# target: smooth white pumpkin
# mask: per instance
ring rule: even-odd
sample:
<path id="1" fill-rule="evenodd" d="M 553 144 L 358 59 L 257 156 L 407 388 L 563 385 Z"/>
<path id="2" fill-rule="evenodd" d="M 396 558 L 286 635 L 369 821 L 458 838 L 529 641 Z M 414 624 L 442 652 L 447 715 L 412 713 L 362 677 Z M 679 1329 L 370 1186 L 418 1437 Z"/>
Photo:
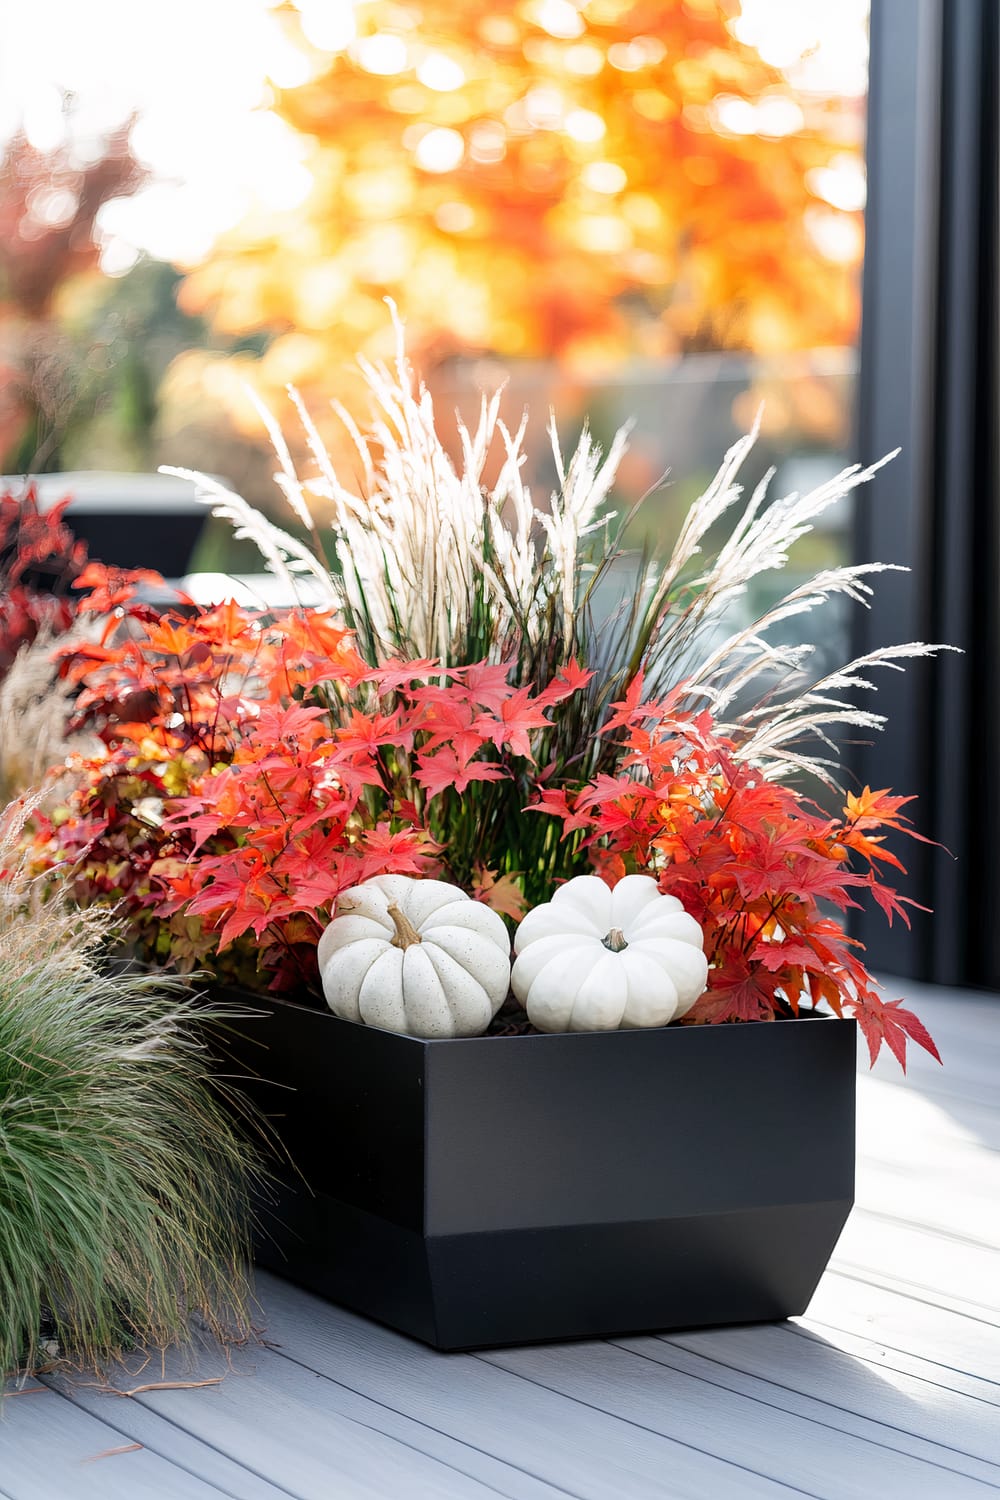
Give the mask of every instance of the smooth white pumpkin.
<path id="1" fill-rule="evenodd" d="M 534 1026 L 545 1032 L 587 1031 L 663 1026 L 687 1013 L 706 987 L 708 968 L 700 926 L 675 897 L 660 894 L 655 879 L 644 875 L 627 875 L 612 888 L 600 876 L 576 876 L 558 889 L 552 900 L 527 913 L 516 931 L 512 989 Z"/>
<path id="2" fill-rule="evenodd" d="M 510 938 L 500 914 L 446 882 L 395 875 L 376 877 L 340 894 L 335 915 L 319 939 L 318 960 L 324 995 L 332 1011 L 341 1018 L 423 1038 L 467 1037 L 482 1034 L 508 994 L 510 977 Z"/>

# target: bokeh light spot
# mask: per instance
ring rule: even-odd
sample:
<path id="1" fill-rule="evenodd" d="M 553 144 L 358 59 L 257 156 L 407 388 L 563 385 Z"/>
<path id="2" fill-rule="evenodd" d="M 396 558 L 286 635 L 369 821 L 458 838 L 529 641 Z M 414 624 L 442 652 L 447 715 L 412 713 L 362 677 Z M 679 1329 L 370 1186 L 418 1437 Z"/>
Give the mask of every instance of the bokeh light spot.
<path id="1" fill-rule="evenodd" d="M 802 108 L 794 99 L 784 94 L 769 94 L 760 99 L 756 107 L 756 133 L 765 137 L 779 138 L 796 133 L 803 128 L 805 122 Z"/>
<path id="2" fill-rule="evenodd" d="M 613 43 L 608 50 L 608 60 L 612 66 L 621 71 L 630 72 L 653 66 L 662 60 L 666 54 L 666 45 L 656 37 L 640 36 L 626 42 Z"/>
<path id="3" fill-rule="evenodd" d="M 600 215 L 582 215 L 573 227 L 574 237 L 582 249 L 597 254 L 620 254 L 632 247 L 632 233 L 627 223 L 615 214 Z"/>
<path id="4" fill-rule="evenodd" d="M 604 56 L 600 48 L 590 42 L 581 42 L 566 49 L 563 55 L 563 62 L 566 70 L 581 76 L 595 76 L 601 72 L 604 66 Z"/>
<path id="5" fill-rule="evenodd" d="M 628 179 L 625 170 L 616 163 L 605 161 L 595 161 L 587 164 L 581 173 L 581 179 L 585 186 L 596 192 L 611 195 L 621 192 L 627 185 Z"/>
<path id="6" fill-rule="evenodd" d="M 730 95 L 720 95 L 713 102 L 711 111 L 716 128 L 731 135 L 748 136 L 756 133 L 757 115 L 755 105 L 748 100 Z"/>
<path id="7" fill-rule="evenodd" d="M 405 40 L 393 33 L 376 33 L 358 40 L 354 49 L 359 66 L 365 71 L 378 76 L 391 76 L 405 71 L 410 60 Z"/>
<path id="8" fill-rule="evenodd" d="M 529 20 L 552 36 L 562 39 L 571 40 L 579 37 L 585 32 L 585 25 L 578 9 L 570 0 L 534 0 L 525 9 L 525 13 Z"/>
<path id="9" fill-rule="evenodd" d="M 500 122 L 484 121 L 474 126 L 469 136 L 469 154 L 473 160 L 483 164 L 494 164 L 500 162 L 506 154 L 506 132 Z"/>
<path id="10" fill-rule="evenodd" d="M 439 205 L 434 214 L 435 222 L 442 231 L 451 234 L 466 232 L 475 225 L 475 214 L 470 204 L 454 201 Z"/>
<path id="11" fill-rule="evenodd" d="M 414 152 L 415 161 L 423 170 L 434 173 L 445 173 L 455 169 L 461 162 L 465 153 L 465 140 L 458 131 L 445 127 L 436 127 L 423 134 Z"/>
<path id="12" fill-rule="evenodd" d="M 807 171 L 805 179 L 809 191 L 835 208 L 848 213 L 863 210 L 866 202 L 866 180 L 862 163 L 857 158 L 844 154 L 834 156 L 828 166 L 813 168 Z"/>
<path id="13" fill-rule="evenodd" d="M 417 68 L 417 78 L 426 87 L 438 92 L 448 92 L 461 88 L 466 81 L 466 72 L 457 61 L 443 53 L 433 52 L 423 58 Z"/>
<path id="14" fill-rule="evenodd" d="M 606 124 L 600 115 L 585 109 L 577 109 L 570 112 L 565 119 L 564 128 L 569 137 L 582 143 L 595 143 L 601 140 L 606 132 Z"/>
<path id="15" fill-rule="evenodd" d="M 860 261 L 863 249 L 863 228 L 856 218 L 836 210 L 815 205 L 807 208 L 804 214 L 805 226 L 813 242 L 824 257 L 834 263 L 851 265 Z"/>

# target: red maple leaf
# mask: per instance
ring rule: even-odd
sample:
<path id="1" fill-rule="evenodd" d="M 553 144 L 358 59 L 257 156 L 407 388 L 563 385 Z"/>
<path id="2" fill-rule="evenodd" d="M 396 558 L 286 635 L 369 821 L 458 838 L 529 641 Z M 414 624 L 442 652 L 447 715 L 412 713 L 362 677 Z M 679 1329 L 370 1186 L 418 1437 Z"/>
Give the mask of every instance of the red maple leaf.
<path id="1" fill-rule="evenodd" d="M 627 685 L 624 699 L 613 702 L 610 706 L 611 712 L 605 724 L 605 734 L 617 729 L 632 727 L 636 720 L 643 720 L 653 716 L 647 704 L 643 703 L 642 698 L 644 687 L 644 674 L 640 669 L 634 675 Z"/>
<path id="2" fill-rule="evenodd" d="M 621 856 L 607 849 L 592 848 L 587 852 L 593 870 L 612 888 L 626 875 L 627 871 L 625 863 Z"/>
<path id="3" fill-rule="evenodd" d="M 544 788 L 538 794 L 535 800 L 525 810 L 526 812 L 535 811 L 559 817 L 563 824 L 563 831 L 559 838 L 564 839 L 576 830 L 587 828 L 592 822 L 590 811 L 574 812 L 566 792 L 555 788 Z"/>
<path id="4" fill-rule="evenodd" d="M 708 989 L 689 1014 L 695 1019 L 758 1021 L 772 1016 L 774 1012 L 774 997 L 779 985 L 777 978 L 762 968 L 751 963 L 742 953 L 730 953 L 726 957 L 724 964 L 710 972 Z"/>
<path id="5" fill-rule="evenodd" d="M 514 691 L 501 703 L 496 718 L 481 714 L 474 722 L 474 729 L 485 739 L 491 739 L 498 749 L 508 744 L 513 755 L 532 760 L 533 756 L 528 732 L 532 729 L 547 727 L 550 721 L 536 699 L 531 697 L 531 689 L 526 687 Z"/>
<path id="6" fill-rule="evenodd" d="M 344 724 L 336 730 L 339 747 L 346 752 L 362 752 L 375 756 L 380 748 L 391 745 L 405 747 L 412 745 L 413 735 L 412 730 L 404 729 L 400 714 L 395 711 L 387 715 L 378 714 L 365 714 L 355 709 L 349 709 Z"/>
<path id="7" fill-rule="evenodd" d="M 779 975 L 787 968 L 794 967 L 808 969 L 821 965 L 821 961 L 812 945 L 806 941 L 796 938 L 790 938 L 777 941 L 760 940 L 755 942 L 750 954 L 751 961 L 759 963 L 770 972 Z"/>
<path id="8" fill-rule="evenodd" d="M 461 794 L 472 781 L 492 781 L 504 779 L 508 776 L 502 767 L 483 761 L 463 761 L 451 747 L 446 745 L 431 754 L 424 752 L 418 753 L 416 779 L 430 797 L 438 796 L 450 788 Z"/>
<path id="9" fill-rule="evenodd" d="M 791 890 L 800 891 L 803 872 L 815 864 L 822 870 L 825 864 L 817 861 L 807 841 L 809 832 L 793 825 L 761 835 L 751 835 L 740 840 L 739 859 L 732 864 L 733 878 L 742 895 L 748 900 L 753 901 L 776 892 Z M 827 873 L 835 884 L 841 884 L 843 871 L 837 869 Z M 812 878 L 820 879 L 818 871 Z M 829 879 L 824 888 L 829 888 Z"/>
<path id="10" fill-rule="evenodd" d="M 441 673 L 442 669 L 436 660 L 427 658 L 404 661 L 398 658 L 390 658 L 387 662 L 365 672 L 359 680 L 375 682 L 381 695 L 392 693 L 402 687 L 407 687 L 415 681 L 424 681 Z"/>
<path id="11" fill-rule="evenodd" d="M 848 894 L 847 887 L 866 884 L 864 876 L 849 873 L 836 861 L 820 857 L 797 860 L 787 887 L 801 897 L 807 897 L 812 900 L 825 900 L 842 909 L 859 906 Z"/>
<path id="12" fill-rule="evenodd" d="M 542 707 L 548 707 L 564 701 L 589 683 L 595 675 L 593 671 L 583 669 L 574 657 L 570 663 L 561 667 L 553 681 L 537 696 L 536 703 Z"/>
<path id="13" fill-rule="evenodd" d="M 138 589 L 143 583 L 157 588 L 165 586 L 163 576 L 150 569 L 125 569 L 108 566 L 93 560 L 83 570 L 72 583 L 73 590 L 89 590 L 87 597 L 80 602 L 80 612 L 110 613 L 133 600 Z"/>
<path id="14" fill-rule="evenodd" d="M 912 1039 L 940 1063 L 941 1059 L 937 1048 L 923 1024 L 915 1014 L 904 1008 L 901 1000 L 885 1002 L 874 991 L 869 990 L 853 1003 L 853 1013 L 868 1045 L 870 1059 L 873 1065 L 884 1041 L 888 1046 L 905 1073 L 907 1038 Z"/>
<path id="15" fill-rule="evenodd" d="M 451 745 L 462 756 L 469 758 L 483 745 L 487 737 L 474 720 L 474 703 L 461 685 L 438 686 L 430 685 L 413 691 L 410 695 L 412 706 L 409 722 L 413 729 L 425 735 L 421 745 L 424 750 L 433 750 L 442 745 Z"/>
<path id="16" fill-rule="evenodd" d="M 355 848 L 360 854 L 350 868 L 350 884 L 357 884 L 376 875 L 389 872 L 417 876 L 425 876 L 433 872 L 437 865 L 436 855 L 439 847 L 421 828 L 415 828 L 393 831 L 387 822 L 381 821 L 372 829 L 368 830 Z"/>
<path id="17" fill-rule="evenodd" d="M 931 909 L 922 905 L 912 898 L 899 895 L 896 890 L 877 880 L 874 870 L 870 870 L 864 879 L 864 883 L 870 891 L 873 898 L 886 914 L 888 923 L 891 927 L 894 914 L 898 914 L 907 927 L 911 926 L 910 918 L 905 908 L 910 907 L 926 912 Z"/>
<path id="18" fill-rule="evenodd" d="M 325 710 L 318 707 L 308 707 L 295 703 L 288 706 L 261 704 L 257 717 L 248 731 L 248 737 L 252 743 L 265 750 L 285 742 L 294 744 L 301 737 L 308 740 L 315 737 L 315 726 L 317 721 L 325 717 Z"/>
<path id="19" fill-rule="evenodd" d="M 518 882 L 519 873 L 510 873 L 500 876 L 497 871 L 488 869 L 478 863 L 475 868 L 472 884 L 472 893 L 474 898 L 518 923 L 524 915 L 528 905 Z"/>
<path id="20" fill-rule="evenodd" d="M 471 701 L 484 708 L 495 712 L 499 711 L 513 690 L 507 679 L 515 661 L 509 660 L 495 665 L 483 662 L 466 667 L 450 669 L 449 675 L 462 683 Z"/>

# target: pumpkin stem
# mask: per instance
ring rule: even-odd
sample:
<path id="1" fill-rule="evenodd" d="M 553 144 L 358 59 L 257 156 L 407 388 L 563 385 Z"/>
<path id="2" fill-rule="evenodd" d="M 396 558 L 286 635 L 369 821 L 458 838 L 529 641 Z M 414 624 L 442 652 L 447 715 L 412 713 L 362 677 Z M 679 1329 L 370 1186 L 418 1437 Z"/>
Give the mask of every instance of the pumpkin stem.
<path id="1" fill-rule="evenodd" d="M 418 931 L 412 923 L 395 902 L 388 904 L 387 910 L 388 915 L 392 918 L 396 932 L 391 944 L 404 950 L 414 944 L 419 944 L 422 940 Z"/>
<path id="2" fill-rule="evenodd" d="M 622 929 L 618 928 L 612 928 L 606 936 L 601 940 L 604 947 L 613 953 L 617 953 L 622 951 L 628 947 L 628 944 L 624 937 Z"/>

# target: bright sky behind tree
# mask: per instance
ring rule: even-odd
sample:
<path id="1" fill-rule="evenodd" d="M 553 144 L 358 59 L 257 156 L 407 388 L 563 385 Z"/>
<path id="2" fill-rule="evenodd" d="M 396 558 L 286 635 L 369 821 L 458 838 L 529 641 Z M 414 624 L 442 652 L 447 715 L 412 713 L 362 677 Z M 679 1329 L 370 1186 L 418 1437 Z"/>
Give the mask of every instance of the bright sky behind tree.
<path id="1" fill-rule="evenodd" d="M 282 88 L 306 81 L 315 65 L 286 38 L 269 0 L 171 0 L 170 5 L 126 0 L 33 0 L 29 6 L 8 2 L 0 7 L 0 144 L 22 125 L 32 143 L 43 149 L 59 144 L 69 131 L 82 156 L 96 149 L 100 136 L 133 112 L 139 116 L 132 144 L 152 172 L 150 185 L 133 198 L 108 204 L 101 213 L 105 270 L 125 271 L 140 251 L 190 264 L 206 256 L 216 236 L 254 211 L 294 207 L 311 187 L 302 139 L 268 110 L 269 80 Z M 859 96 L 867 86 L 866 0 L 746 0 L 733 30 L 768 62 L 786 71 L 794 87 Z M 306 35 L 321 52 L 355 47 L 352 0 L 297 0 Z M 554 28 L 571 0 L 539 0 L 539 16 L 549 10 Z M 366 38 L 370 56 L 357 58 L 362 67 L 383 74 L 388 64 Z M 744 129 L 752 134 L 755 121 L 747 114 Z"/>

